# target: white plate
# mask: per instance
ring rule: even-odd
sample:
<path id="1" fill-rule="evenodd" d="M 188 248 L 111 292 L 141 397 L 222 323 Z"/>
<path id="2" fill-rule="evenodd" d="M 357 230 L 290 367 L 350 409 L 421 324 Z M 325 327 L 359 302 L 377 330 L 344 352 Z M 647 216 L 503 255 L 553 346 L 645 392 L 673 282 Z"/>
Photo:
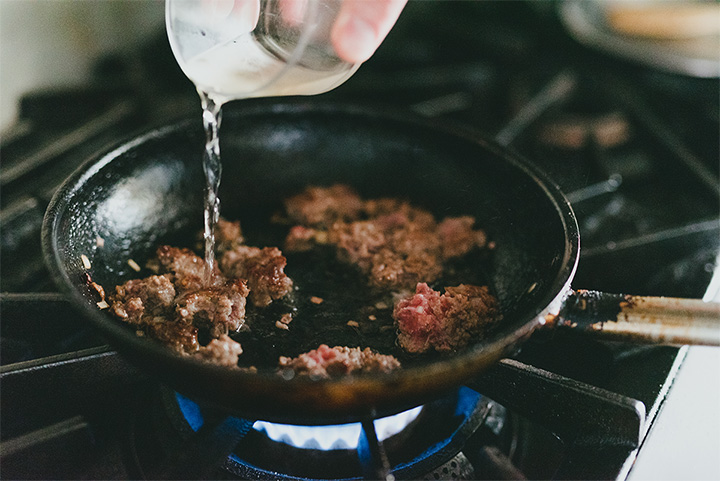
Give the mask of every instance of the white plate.
<path id="1" fill-rule="evenodd" d="M 707 35 L 691 38 L 669 39 L 657 39 L 625 35 L 612 28 L 607 21 L 607 9 L 613 2 L 582 0 L 567 0 L 560 6 L 560 17 L 565 26 L 577 41 L 585 45 L 649 66 L 671 72 L 695 77 L 710 78 L 720 77 L 720 35 Z"/>

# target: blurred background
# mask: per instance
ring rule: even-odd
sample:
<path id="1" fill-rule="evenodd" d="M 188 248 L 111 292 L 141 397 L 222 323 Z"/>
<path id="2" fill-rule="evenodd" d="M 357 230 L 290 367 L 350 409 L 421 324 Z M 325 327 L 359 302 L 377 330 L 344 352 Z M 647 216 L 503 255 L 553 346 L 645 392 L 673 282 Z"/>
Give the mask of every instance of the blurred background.
<path id="1" fill-rule="evenodd" d="M 5 129 L 16 119 L 20 97 L 27 92 L 42 88 L 53 88 L 85 85 L 92 79 L 98 58 L 111 54 L 127 54 L 135 50 L 164 27 L 164 3 L 160 0 L 1 0 L 0 5 L 0 125 Z"/>

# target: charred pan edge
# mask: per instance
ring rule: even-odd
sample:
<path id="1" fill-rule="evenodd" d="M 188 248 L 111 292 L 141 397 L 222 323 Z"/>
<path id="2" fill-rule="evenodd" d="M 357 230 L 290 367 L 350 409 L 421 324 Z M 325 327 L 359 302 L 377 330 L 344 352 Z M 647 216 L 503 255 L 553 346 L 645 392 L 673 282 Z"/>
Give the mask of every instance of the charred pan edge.
<path id="1" fill-rule="evenodd" d="M 633 302 L 630 296 L 619 294 L 610 294 L 589 290 L 576 290 L 570 294 L 561 313 L 555 320 L 555 326 L 575 327 L 587 330 L 601 330 L 605 322 L 617 322 L 624 307 L 630 306 Z"/>

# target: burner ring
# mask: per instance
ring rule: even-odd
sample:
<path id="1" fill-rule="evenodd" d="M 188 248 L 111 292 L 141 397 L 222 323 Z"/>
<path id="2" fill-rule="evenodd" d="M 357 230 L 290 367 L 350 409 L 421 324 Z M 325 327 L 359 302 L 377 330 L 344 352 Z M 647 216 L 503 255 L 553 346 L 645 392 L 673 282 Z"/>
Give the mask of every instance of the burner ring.
<path id="1" fill-rule="evenodd" d="M 222 421 L 223 414 L 208 410 L 168 389 L 161 389 L 155 396 L 152 409 L 142 409 L 141 422 L 135 423 L 136 428 L 131 448 L 137 455 L 138 472 L 163 479 L 169 473 L 198 473 L 199 479 L 218 476 L 242 479 L 276 479 L 280 480 L 315 479 L 361 479 L 375 467 L 377 460 L 368 453 L 364 444 L 356 449 L 334 449 L 327 451 L 310 447 L 300 448 L 269 438 L 265 432 L 252 429 L 237 438 L 223 434 L 218 444 L 213 432 L 237 425 L 250 426 L 252 422 L 230 417 Z M 496 404 L 470 388 L 462 387 L 447 396 L 424 405 L 419 415 L 402 430 L 386 439 L 382 444 L 389 461 L 390 475 L 397 479 L 418 479 L 449 465 L 461 452 L 467 441 L 488 419 L 497 417 Z M 217 452 L 204 447 L 219 444 Z M 202 454 L 207 451 L 210 461 Z"/>

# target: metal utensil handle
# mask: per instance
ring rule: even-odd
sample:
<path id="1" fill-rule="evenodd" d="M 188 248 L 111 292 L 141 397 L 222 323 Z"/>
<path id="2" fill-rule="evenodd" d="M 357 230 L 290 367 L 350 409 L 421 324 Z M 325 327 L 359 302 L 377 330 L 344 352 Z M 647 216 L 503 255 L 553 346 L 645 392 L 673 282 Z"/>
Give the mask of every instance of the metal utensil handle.
<path id="1" fill-rule="evenodd" d="M 577 290 L 569 296 L 561 312 L 553 322 L 557 325 L 583 329 L 607 339 L 646 343 L 682 345 L 688 344 L 720 346 L 720 303 L 703 301 L 699 299 L 687 299 L 663 297 L 635 296 L 603 293 L 595 291 Z"/>

